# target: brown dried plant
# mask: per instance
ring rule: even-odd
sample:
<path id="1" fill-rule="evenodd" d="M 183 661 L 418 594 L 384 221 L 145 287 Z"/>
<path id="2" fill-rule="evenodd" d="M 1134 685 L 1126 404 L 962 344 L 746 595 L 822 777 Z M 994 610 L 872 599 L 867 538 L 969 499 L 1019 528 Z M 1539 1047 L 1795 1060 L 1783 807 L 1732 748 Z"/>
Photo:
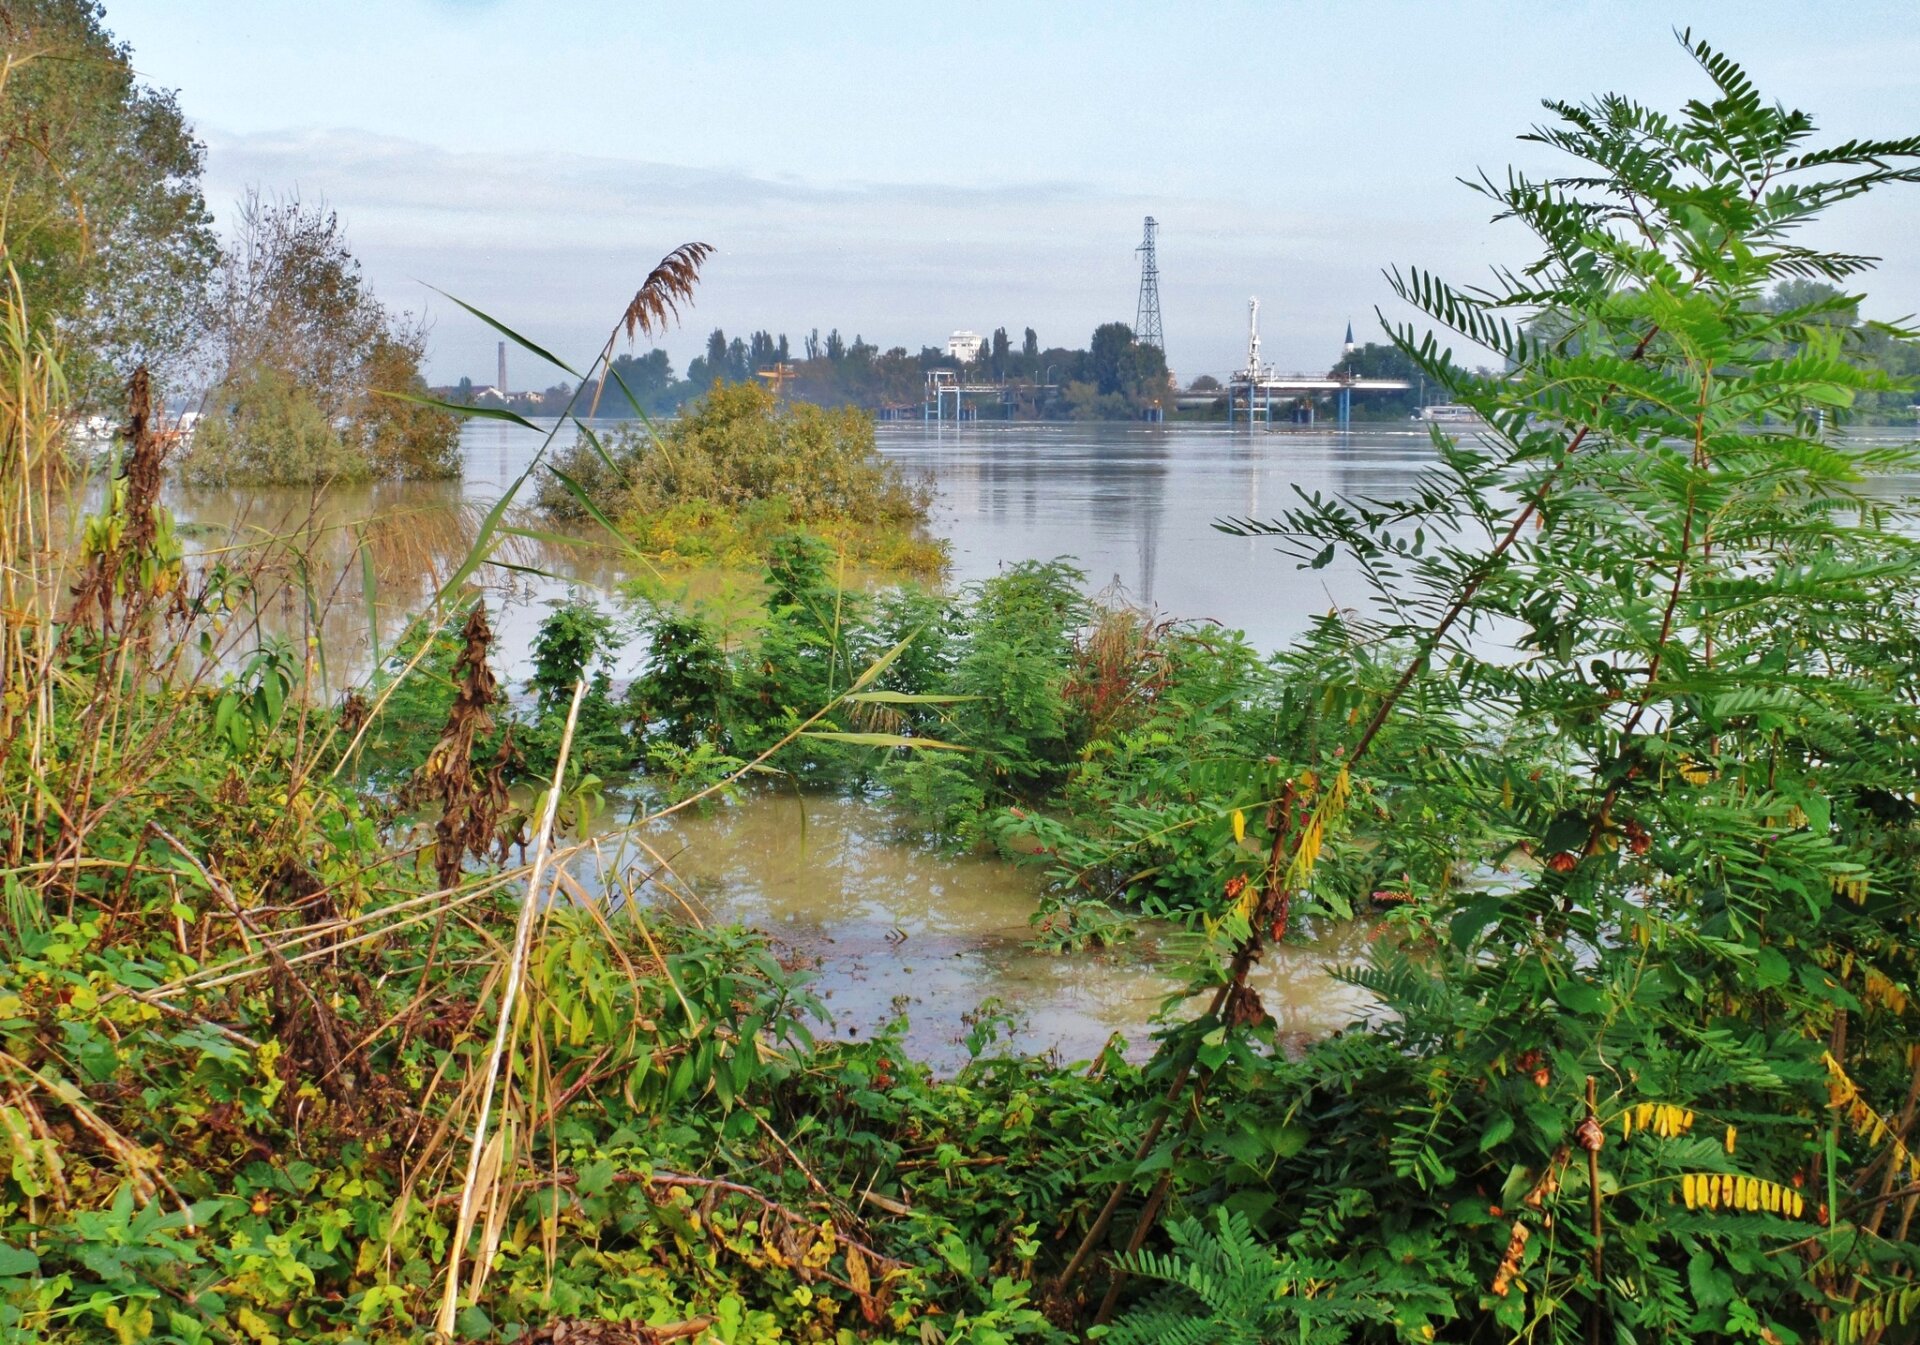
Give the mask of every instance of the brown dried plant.
<path id="1" fill-rule="evenodd" d="M 653 269 L 636 292 L 616 324 L 601 355 L 600 364 L 604 367 L 610 363 L 614 346 L 623 327 L 630 343 L 640 334 L 656 335 L 667 330 L 669 318 L 676 322 L 680 320 L 680 305 L 691 301 L 702 263 L 714 250 L 710 244 L 692 241 L 669 252 Z M 604 376 L 597 381 L 588 415 L 595 415 L 606 380 Z"/>
<path id="2" fill-rule="evenodd" d="M 691 301 L 701 264 L 714 249 L 709 244 L 694 242 L 683 245 L 666 255 L 649 274 L 626 309 L 621 320 L 631 343 L 639 332 L 652 336 L 665 330 L 668 317 L 679 320 L 679 303 Z"/>
<path id="3" fill-rule="evenodd" d="M 491 848 L 498 822 L 509 805 L 503 770 L 475 773 L 472 753 L 476 740 L 493 729 L 492 708 L 498 685 L 487 658 L 493 637 L 483 602 L 476 604 L 468 616 L 461 635 L 462 647 L 455 668 L 456 695 L 442 734 L 402 792 L 402 802 L 410 807 L 429 800 L 440 803 L 442 813 L 435 827 L 435 869 L 442 889 L 457 887 L 466 855 L 484 856 Z"/>

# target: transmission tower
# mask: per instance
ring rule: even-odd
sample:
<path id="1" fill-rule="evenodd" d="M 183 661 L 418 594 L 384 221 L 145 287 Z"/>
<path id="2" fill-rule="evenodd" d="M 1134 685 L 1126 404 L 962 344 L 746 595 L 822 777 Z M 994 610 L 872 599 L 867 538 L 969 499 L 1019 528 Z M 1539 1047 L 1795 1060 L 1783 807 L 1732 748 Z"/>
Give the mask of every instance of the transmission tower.
<path id="1" fill-rule="evenodd" d="M 1141 257 L 1141 279 L 1134 335 L 1139 344 L 1155 346 L 1165 353 L 1158 282 L 1159 278 L 1155 245 L 1157 222 L 1149 215 L 1145 218 L 1143 243 L 1136 249 Z"/>

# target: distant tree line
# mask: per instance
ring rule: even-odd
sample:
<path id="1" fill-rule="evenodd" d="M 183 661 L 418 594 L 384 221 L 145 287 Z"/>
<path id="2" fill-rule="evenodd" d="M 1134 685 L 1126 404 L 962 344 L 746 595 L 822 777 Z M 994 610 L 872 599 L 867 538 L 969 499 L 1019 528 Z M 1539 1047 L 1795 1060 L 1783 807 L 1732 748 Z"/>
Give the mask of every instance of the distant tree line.
<path id="1" fill-rule="evenodd" d="M 730 338 L 719 327 L 710 332 L 704 352 L 690 360 L 684 377 L 677 377 L 665 350 L 618 356 L 604 388 L 585 387 L 577 398 L 572 384 L 500 397 L 466 379 L 440 391 L 450 401 L 504 406 L 529 414 L 557 414 L 570 403 L 578 415 L 597 405 L 600 415 L 630 415 L 629 395 L 648 415 L 670 414 L 714 385 L 755 381 L 775 385 L 784 398 L 831 407 L 850 406 L 877 412 L 922 406 L 929 371 L 953 370 L 967 387 L 992 390 L 969 394 L 981 415 L 1055 419 L 1137 419 L 1156 406 L 1171 408 L 1174 388 L 1161 350 L 1138 342 L 1127 324 L 1114 322 L 1096 328 L 1085 348 L 1041 347 L 1035 329 L 1026 327 L 1017 346 L 1006 327 L 996 328 L 973 359 L 964 361 L 935 346 L 880 348 L 857 333 L 849 343 L 837 329 L 808 331 L 796 348 L 787 335 L 761 330 Z"/>

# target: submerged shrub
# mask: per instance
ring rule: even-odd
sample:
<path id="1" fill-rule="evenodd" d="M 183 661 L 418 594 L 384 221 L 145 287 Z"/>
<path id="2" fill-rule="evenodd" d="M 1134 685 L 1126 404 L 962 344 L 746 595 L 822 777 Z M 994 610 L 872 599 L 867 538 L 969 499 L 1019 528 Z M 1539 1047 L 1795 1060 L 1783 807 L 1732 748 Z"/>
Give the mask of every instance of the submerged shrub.
<path id="1" fill-rule="evenodd" d="M 944 553 L 922 533 L 932 496 L 925 484 L 910 483 L 901 467 L 878 454 L 871 416 L 854 409 L 780 403 L 768 389 L 752 383 L 716 384 L 690 413 L 657 432 L 650 424 L 624 429 L 602 452 L 583 438 L 560 456 L 559 471 L 540 485 L 539 503 L 550 515 L 571 521 L 589 518 L 586 500 L 630 531 L 634 543 L 646 552 L 733 562 L 744 552 L 762 553 L 773 540 L 797 526 L 829 536 L 855 559 L 920 572 L 943 568 Z"/>
<path id="2" fill-rule="evenodd" d="M 364 456 L 350 447 L 311 392 L 286 373 L 264 366 L 238 372 L 212 394 L 209 406 L 195 426 L 181 470 L 193 482 L 210 485 L 360 480 L 373 474 Z"/>
<path id="3" fill-rule="evenodd" d="M 236 233 L 207 311 L 204 338 L 216 363 L 217 378 L 181 466 L 188 480 L 209 484 L 305 484 L 351 479 L 451 477 L 460 474 L 458 419 L 444 409 L 405 399 L 424 394 L 425 329 L 413 319 L 386 309 L 367 289 L 336 214 L 293 197 L 275 198 L 251 190 L 240 204 Z"/>

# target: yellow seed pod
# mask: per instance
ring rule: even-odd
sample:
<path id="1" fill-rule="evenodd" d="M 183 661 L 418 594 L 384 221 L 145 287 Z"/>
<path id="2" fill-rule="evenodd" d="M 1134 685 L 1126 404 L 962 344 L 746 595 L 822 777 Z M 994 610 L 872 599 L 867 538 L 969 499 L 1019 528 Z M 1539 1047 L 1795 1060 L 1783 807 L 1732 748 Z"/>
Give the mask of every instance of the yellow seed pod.
<path id="1" fill-rule="evenodd" d="M 1684 1174 L 1682 1178 L 1682 1195 L 1685 1206 L 1689 1211 L 1695 1209 L 1697 1204 L 1697 1178 L 1695 1174 Z"/>
<path id="2" fill-rule="evenodd" d="M 1735 1152 L 1737 1137 L 1737 1128 L 1730 1124 L 1726 1127 L 1725 1136 L 1725 1151 L 1730 1155 Z"/>
<path id="3" fill-rule="evenodd" d="M 1236 843 L 1243 841 L 1245 837 L 1246 827 L 1245 813 L 1241 810 L 1235 809 L 1232 814 L 1231 820 L 1234 839 Z"/>

